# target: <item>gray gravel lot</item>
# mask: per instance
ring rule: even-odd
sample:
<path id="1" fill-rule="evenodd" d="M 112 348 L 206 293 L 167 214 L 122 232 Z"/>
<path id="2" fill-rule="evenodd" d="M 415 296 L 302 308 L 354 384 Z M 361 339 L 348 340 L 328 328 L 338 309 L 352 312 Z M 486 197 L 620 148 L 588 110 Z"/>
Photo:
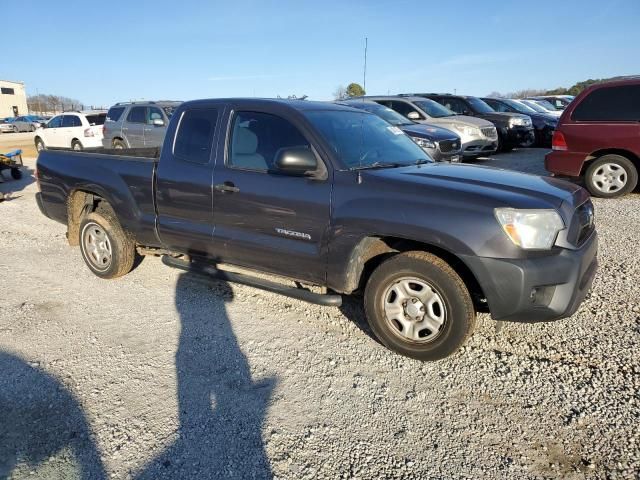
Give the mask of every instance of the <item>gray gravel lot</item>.
<path id="1" fill-rule="evenodd" d="M 455 356 L 436 363 L 422 363 L 393 354 L 371 338 L 356 300 L 339 310 L 314 306 L 243 286 L 220 283 L 210 287 L 165 266 L 156 258 L 147 258 L 130 274 L 113 282 L 97 279 L 84 265 L 78 250 L 65 245 L 65 227 L 42 217 L 34 201 L 35 184 L 27 180 L 0 184 L 0 192 L 15 190 L 11 200 L 0 203 L 0 412 L 0 478 L 328 478 L 470 478 L 640 478 L 640 194 L 617 200 L 595 201 L 600 235 L 600 270 L 589 298 L 573 318 L 549 324 L 509 324 L 496 336 L 494 322 L 484 314 L 469 344 Z M 544 150 L 532 149 L 501 155 L 479 163 L 543 174 Z"/>

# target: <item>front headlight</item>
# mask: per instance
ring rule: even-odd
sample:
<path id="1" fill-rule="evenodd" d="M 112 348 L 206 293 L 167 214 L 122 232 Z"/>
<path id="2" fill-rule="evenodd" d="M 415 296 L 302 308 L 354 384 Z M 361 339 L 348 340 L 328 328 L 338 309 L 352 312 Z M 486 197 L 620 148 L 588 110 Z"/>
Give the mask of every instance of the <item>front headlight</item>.
<path id="1" fill-rule="evenodd" d="M 556 210 L 548 209 L 527 209 L 497 208 L 494 210 L 496 218 L 511 241 L 520 248 L 530 250 L 548 250 L 554 245 L 558 233 L 565 228 L 564 222 Z"/>
<path id="2" fill-rule="evenodd" d="M 531 119 L 527 117 L 514 117 L 509 120 L 509 124 L 511 127 L 516 126 L 532 126 Z"/>
<path id="3" fill-rule="evenodd" d="M 453 125 L 454 129 L 461 133 L 462 135 L 467 136 L 480 136 L 480 132 L 477 128 L 469 126 Z"/>
<path id="4" fill-rule="evenodd" d="M 435 143 L 427 139 L 418 137 L 411 137 L 413 141 L 421 147 L 427 149 L 434 149 L 435 147 Z"/>

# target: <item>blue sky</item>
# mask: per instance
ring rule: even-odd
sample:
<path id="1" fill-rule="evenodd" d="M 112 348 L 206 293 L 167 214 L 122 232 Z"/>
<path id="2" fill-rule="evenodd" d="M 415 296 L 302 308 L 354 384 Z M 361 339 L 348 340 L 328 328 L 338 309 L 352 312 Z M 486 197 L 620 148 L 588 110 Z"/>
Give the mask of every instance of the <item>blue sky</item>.
<path id="1" fill-rule="evenodd" d="M 454 91 L 476 95 L 530 88 L 568 86 L 583 79 L 640 73 L 640 0 L 539 0 L 527 2 L 459 0 L 455 2 L 407 1 L 287 1 L 254 0 L 216 1 L 98 1 L 2 0 L 3 48 L 0 52 L 0 78 L 25 81 L 28 93 L 52 93 L 77 98 L 86 104 L 107 105 L 129 99 L 189 99 L 205 97 L 303 95 L 319 100 L 331 99 L 337 86 L 362 81 L 364 37 L 369 38 L 367 93 L 380 94 L 414 91 Z"/>

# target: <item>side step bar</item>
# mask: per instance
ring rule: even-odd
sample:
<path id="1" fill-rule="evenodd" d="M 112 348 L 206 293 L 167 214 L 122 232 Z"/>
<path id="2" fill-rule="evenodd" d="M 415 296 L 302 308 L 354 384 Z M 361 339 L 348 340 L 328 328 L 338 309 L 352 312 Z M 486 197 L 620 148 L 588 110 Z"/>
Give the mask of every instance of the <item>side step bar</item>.
<path id="1" fill-rule="evenodd" d="M 164 255 L 161 260 L 165 265 L 211 279 L 217 279 L 245 285 L 294 298 L 310 303 L 326 306 L 338 307 L 342 305 L 342 296 L 338 294 L 320 294 L 301 288 L 289 286 L 239 273 L 220 270 L 204 263 L 197 263 L 187 261 Z"/>

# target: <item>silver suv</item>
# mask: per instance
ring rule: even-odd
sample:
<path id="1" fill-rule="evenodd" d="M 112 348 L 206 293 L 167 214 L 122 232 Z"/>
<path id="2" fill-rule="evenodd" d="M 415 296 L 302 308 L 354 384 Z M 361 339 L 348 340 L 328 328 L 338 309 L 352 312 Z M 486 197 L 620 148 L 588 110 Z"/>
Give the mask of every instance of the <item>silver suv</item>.
<path id="1" fill-rule="evenodd" d="M 103 129 L 104 136 L 102 141 L 104 148 L 113 148 L 117 149 L 149 147 L 158 147 L 162 145 L 169 121 L 173 113 L 182 102 L 174 101 L 145 101 L 143 102 L 125 102 L 117 103 L 109 109 Z"/>
<path id="2" fill-rule="evenodd" d="M 496 128 L 491 122 L 478 118 L 463 115 L 459 115 L 434 101 L 421 97 L 404 96 L 400 97 L 392 96 L 369 96 L 360 98 L 365 98 L 388 107 L 415 122 L 431 124 L 451 130 L 460 136 L 462 143 L 462 154 L 465 159 L 471 159 L 494 153 L 498 145 L 498 137 Z"/>

